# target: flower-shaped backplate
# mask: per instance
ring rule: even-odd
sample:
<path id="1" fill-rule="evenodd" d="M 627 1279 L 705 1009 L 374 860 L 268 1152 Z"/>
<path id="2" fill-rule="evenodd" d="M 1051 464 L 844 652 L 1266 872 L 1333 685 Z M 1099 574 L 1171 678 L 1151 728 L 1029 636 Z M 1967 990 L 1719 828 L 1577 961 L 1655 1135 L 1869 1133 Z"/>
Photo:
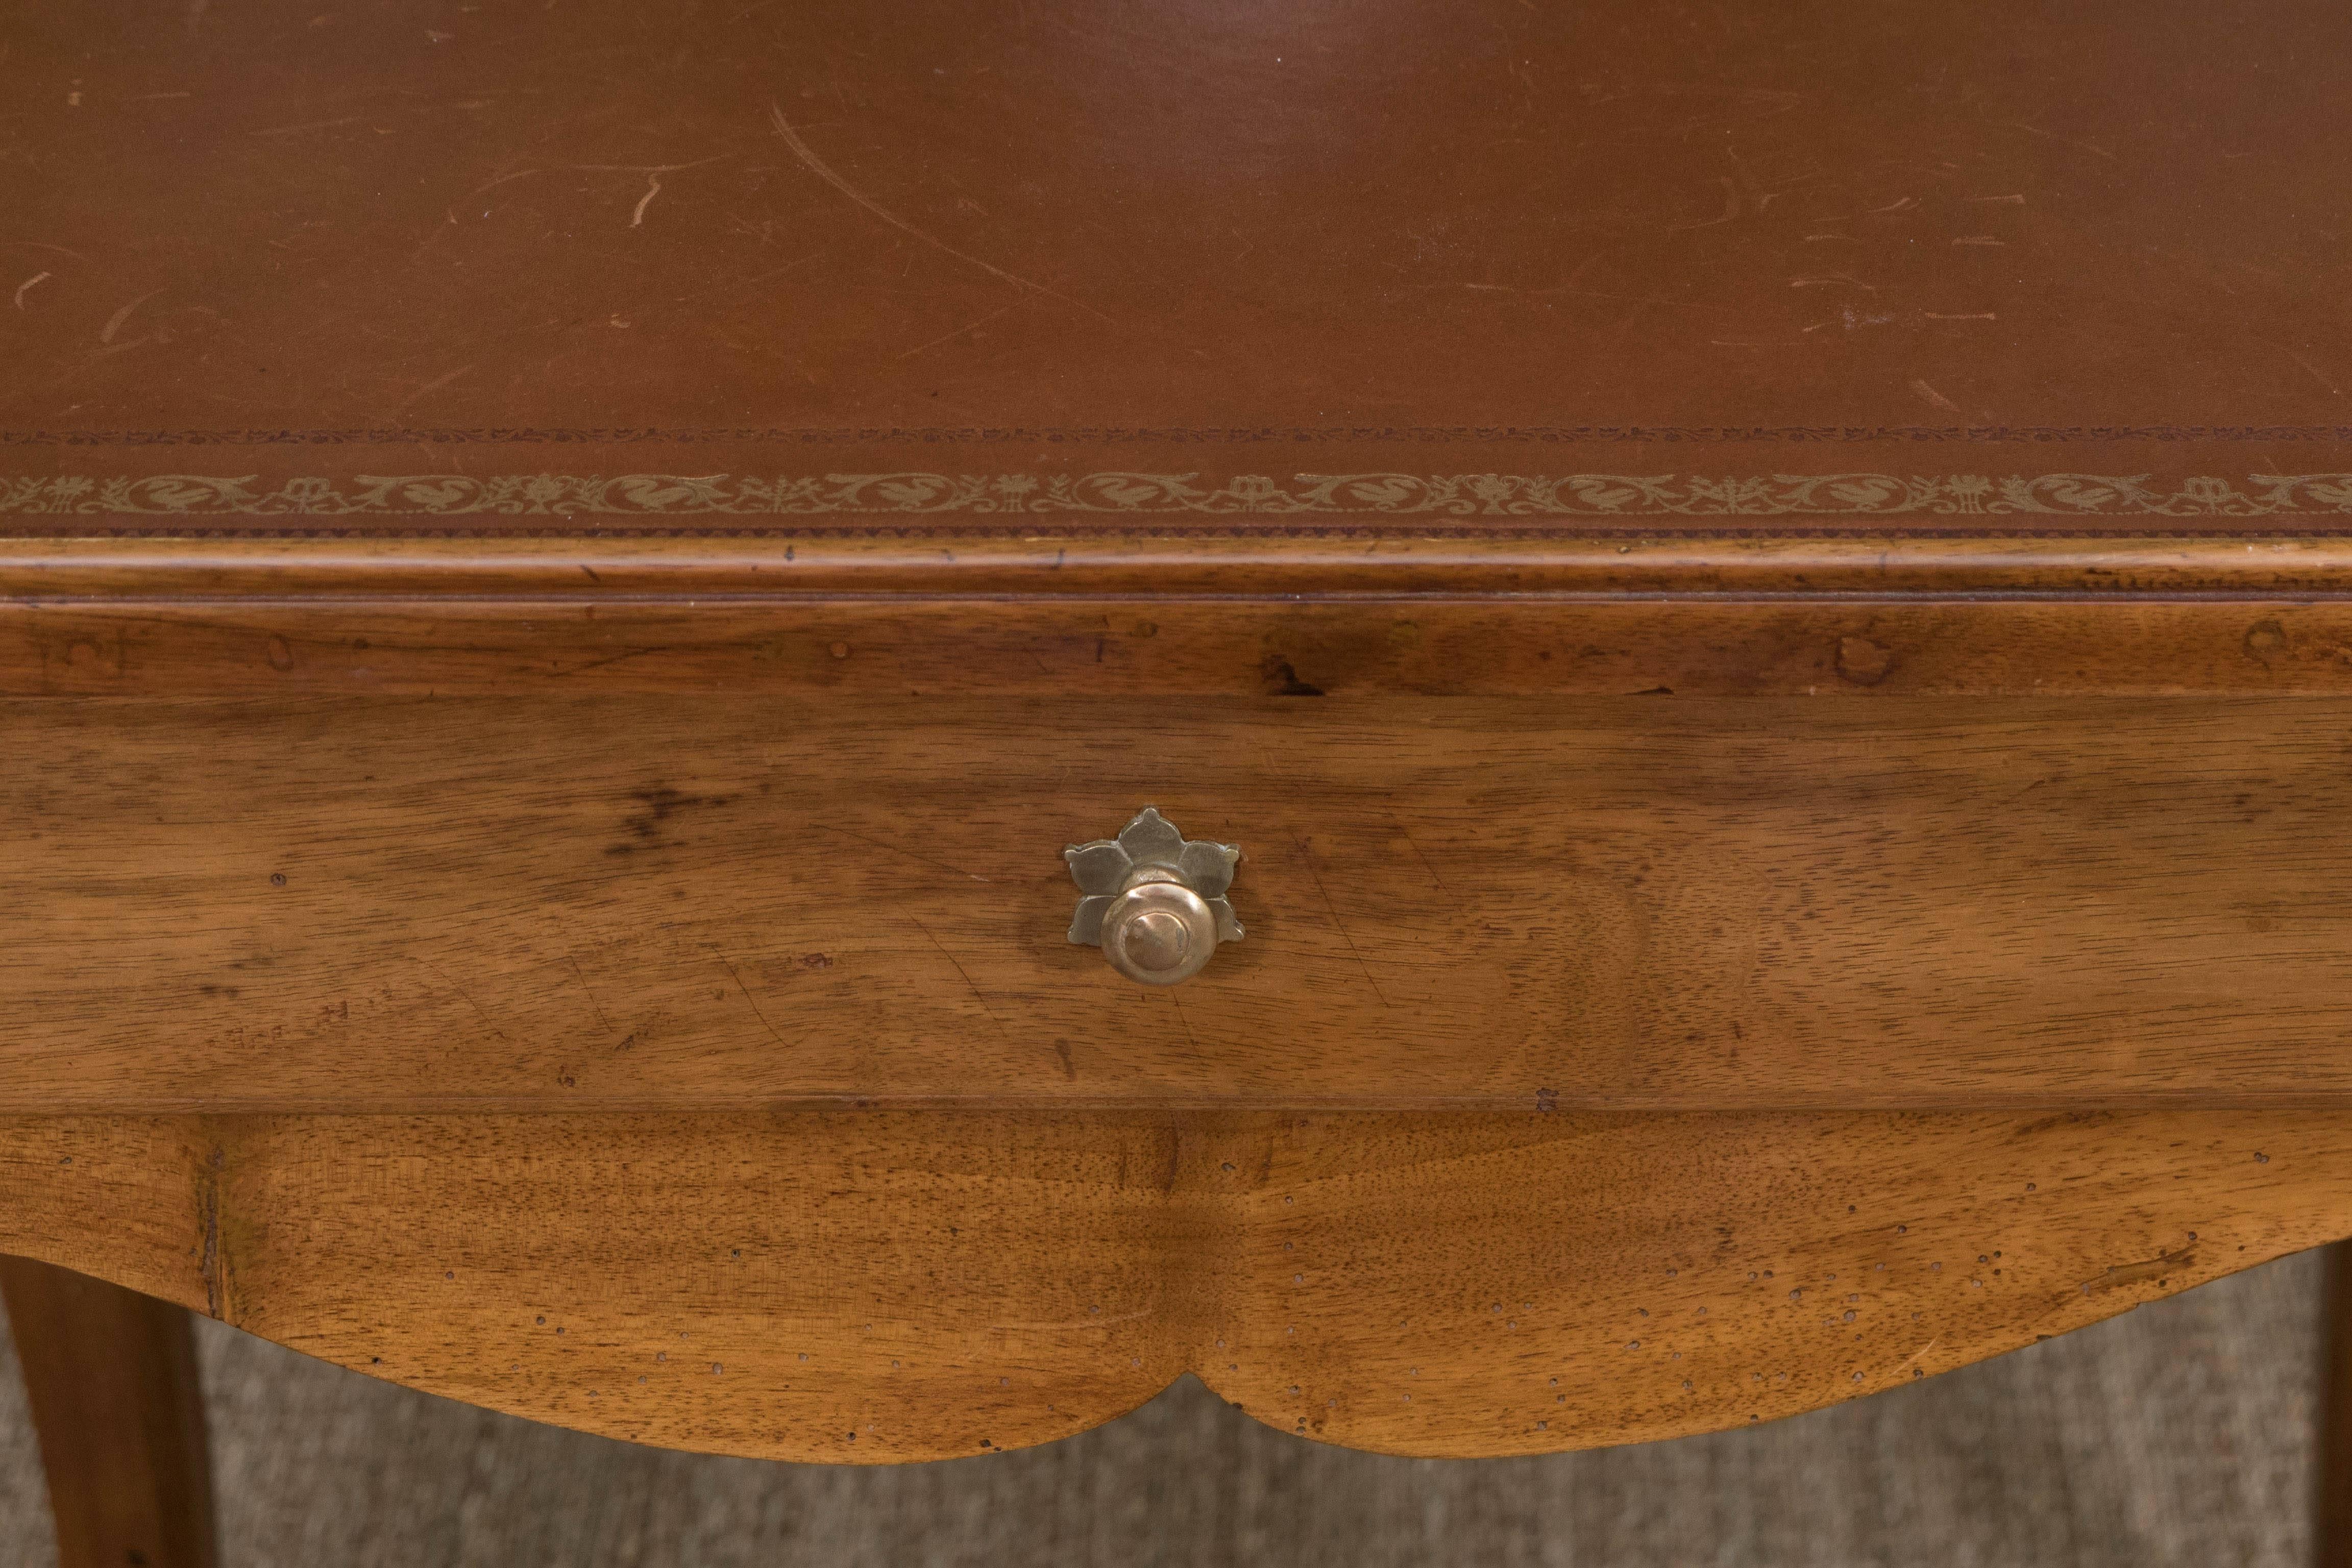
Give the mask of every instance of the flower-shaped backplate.
<path id="1" fill-rule="evenodd" d="M 1154 807 L 1147 806 L 1114 838 L 1067 847 L 1063 855 L 1082 894 L 1067 935 L 1072 943 L 1098 944 L 1105 914 L 1139 869 L 1150 868 L 1170 872 L 1206 902 L 1214 917 L 1218 942 L 1240 941 L 1244 931 L 1225 896 L 1242 853 L 1236 846 L 1189 840 Z"/>

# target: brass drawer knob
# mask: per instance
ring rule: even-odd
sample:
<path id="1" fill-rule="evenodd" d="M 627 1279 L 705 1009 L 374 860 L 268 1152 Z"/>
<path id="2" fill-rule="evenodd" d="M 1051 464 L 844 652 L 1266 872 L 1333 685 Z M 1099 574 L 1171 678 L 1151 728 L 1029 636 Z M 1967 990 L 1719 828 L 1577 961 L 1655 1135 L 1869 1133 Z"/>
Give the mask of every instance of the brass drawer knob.
<path id="1" fill-rule="evenodd" d="M 1146 984 L 1171 985 L 1198 973 L 1221 942 L 1241 940 L 1244 931 L 1224 896 L 1241 856 L 1237 847 L 1187 839 L 1153 807 L 1147 806 L 1116 837 L 1067 847 L 1064 859 L 1082 893 L 1067 937 L 1072 943 L 1098 944 L 1118 973 Z"/>

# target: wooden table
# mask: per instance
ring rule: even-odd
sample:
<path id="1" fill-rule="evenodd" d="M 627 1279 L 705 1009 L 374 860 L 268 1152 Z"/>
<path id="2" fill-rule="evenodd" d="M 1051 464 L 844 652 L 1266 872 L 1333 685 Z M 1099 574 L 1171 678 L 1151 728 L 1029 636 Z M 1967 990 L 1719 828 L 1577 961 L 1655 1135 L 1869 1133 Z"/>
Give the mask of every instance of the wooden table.
<path id="1" fill-rule="evenodd" d="M 0 1238 L 69 1563 L 200 1563 L 210 1534 L 184 1320 L 105 1280 L 385 1379 L 645 1443 L 808 1461 L 919 1460 L 1046 1442 L 1128 1411 L 1185 1371 L 1283 1431 L 1402 1454 L 1515 1455 L 1746 1426 L 1905 1384 L 2352 1231 L 2352 437 L 2344 19 L 2318 0 L 2228 12 L 2164 0 L 2122 22 L 2050 5 L 1656 6 L 1161 10 L 876 1 L 659 17 L 616 5 L 319 14 L 315 6 L 7 12 L 0 247 L 0 793 L 12 830 L 0 923 Z"/>

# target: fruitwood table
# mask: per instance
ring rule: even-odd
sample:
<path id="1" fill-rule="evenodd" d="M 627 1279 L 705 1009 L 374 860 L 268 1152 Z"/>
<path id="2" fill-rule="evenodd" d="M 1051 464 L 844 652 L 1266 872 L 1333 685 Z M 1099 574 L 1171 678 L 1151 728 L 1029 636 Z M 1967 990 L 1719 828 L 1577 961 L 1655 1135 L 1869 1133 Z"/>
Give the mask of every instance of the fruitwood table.
<path id="1" fill-rule="evenodd" d="M 0 6 L 0 1247 L 69 1563 L 201 1563 L 211 1533 L 185 1319 L 171 1302 L 367 1373 L 530 1417 L 653 1444 L 804 1461 L 919 1460 L 1044 1443 L 1126 1412 L 1184 1373 L 1300 1437 L 1408 1454 L 1517 1455 L 1747 1426 L 1911 1383 L 2352 1230 L 2352 35 L 2336 0 L 2048 4 L 1135 5 L 883 0 L 668 12 L 613 3 L 37 6 Z"/>

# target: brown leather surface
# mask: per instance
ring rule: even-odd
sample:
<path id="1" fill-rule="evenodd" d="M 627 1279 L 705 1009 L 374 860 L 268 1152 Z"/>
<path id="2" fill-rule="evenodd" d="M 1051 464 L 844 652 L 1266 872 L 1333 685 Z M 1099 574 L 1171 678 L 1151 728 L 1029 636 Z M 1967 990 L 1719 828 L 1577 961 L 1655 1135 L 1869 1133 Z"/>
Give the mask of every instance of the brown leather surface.
<path id="1" fill-rule="evenodd" d="M 719 513 L 729 526 L 816 524 L 905 510 L 975 526 L 1060 504 L 1059 522 L 1219 526 L 1265 512 L 1577 527 L 1917 521 L 2019 529 L 2317 529 L 2352 525 L 2352 15 L 2338 0 L 1696 3 L 1379 0 L 1286 4 L 733 0 L 674 7 L 563 0 L 476 4 L 5 4 L 0 27 L 0 523 L 17 532 L 129 525 L 496 526 Z M 125 487 L 106 481 L 167 473 L 235 484 Z M 445 478 L 371 490 L 362 476 Z M 699 488 L 616 478 L 721 477 Z"/>

